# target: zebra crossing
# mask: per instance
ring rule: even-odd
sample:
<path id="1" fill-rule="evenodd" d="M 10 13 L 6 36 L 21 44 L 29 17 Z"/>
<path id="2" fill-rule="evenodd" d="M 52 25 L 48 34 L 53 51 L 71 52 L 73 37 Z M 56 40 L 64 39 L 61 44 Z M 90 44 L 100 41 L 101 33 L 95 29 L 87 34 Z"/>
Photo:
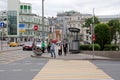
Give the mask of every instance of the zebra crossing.
<path id="1" fill-rule="evenodd" d="M 85 60 L 49 60 L 49 61 L 44 67 L 35 77 L 33 80 L 114 80 L 111 77 L 104 72 L 89 61 Z"/>

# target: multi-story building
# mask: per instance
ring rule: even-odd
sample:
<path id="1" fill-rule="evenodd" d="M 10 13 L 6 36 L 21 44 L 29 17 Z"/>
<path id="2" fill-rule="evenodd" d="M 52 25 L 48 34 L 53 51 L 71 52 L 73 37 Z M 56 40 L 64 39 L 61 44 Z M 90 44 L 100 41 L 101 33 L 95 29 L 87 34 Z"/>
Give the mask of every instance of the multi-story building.
<path id="1" fill-rule="evenodd" d="M 50 37 L 48 38 L 53 39 L 59 41 L 63 40 L 62 39 L 62 34 L 61 36 L 62 32 L 62 29 L 59 23 L 58 22 L 57 18 L 55 17 L 50 17 L 47 19 L 49 19 L 50 33 Z"/>
<path id="2" fill-rule="evenodd" d="M 46 40 L 48 37 L 48 30 L 49 20 L 46 18 L 44 18 L 44 33 L 43 35 L 42 33 L 43 29 L 42 22 L 42 17 L 32 13 L 32 5 L 29 3 L 22 3 L 18 0 L 8 0 L 8 9 L 7 13 L 8 21 L 8 36 L 10 40 L 15 41 L 23 41 L 32 40 L 34 38 L 39 38 L 41 39 L 44 34 Z M 38 26 L 38 30 L 34 30 L 35 25 L 36 26 Z"/>
<path id="3" fill-rule="evenodd" d="M 86 40 L 87 39 L 83 37 L 86 36 L 85 31 L 86 33 L 85 29 L 86 30 L 85 28 L 84 31 L 82 26 L 85 22 L 85 19 L 88 18 L 92 17 L 92 15 L 90 14 L 83 14 L 79 12 L 73 11 L 67 11 L 69 12 L 58 13 L 57 16 L 58 22 L 62 28 L 62 34 L 63 32 L 62 37 L 63 39 L 68 37 L 69 33 L 70 34 L 68 30 L 68 28 L 72 27 L 80 29 L 79 37 L 81 42 L 84 43 Z"/>

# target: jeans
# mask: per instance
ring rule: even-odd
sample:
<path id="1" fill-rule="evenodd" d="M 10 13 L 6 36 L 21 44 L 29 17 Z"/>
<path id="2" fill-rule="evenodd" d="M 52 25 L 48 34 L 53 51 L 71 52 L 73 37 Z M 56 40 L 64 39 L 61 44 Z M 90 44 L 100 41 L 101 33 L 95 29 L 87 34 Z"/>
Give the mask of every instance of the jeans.
<path id="1" fill-rule="evenodd" d="M 51 57 L 56 58 L 55 50 L 51 50 Z"/>

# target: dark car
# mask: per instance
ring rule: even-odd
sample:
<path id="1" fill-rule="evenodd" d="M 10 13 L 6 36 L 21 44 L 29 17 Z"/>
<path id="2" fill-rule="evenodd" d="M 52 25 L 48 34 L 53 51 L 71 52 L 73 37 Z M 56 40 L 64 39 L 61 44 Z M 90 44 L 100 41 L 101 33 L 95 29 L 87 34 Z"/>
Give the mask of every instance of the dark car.
<path id="1" fill-rule="evenodd" d="M 25 44 L 24 42 L 23 49 L 24 50 L 32 50 L 33 48 L 34 43 L 32 42 L 26 42 Z"/>

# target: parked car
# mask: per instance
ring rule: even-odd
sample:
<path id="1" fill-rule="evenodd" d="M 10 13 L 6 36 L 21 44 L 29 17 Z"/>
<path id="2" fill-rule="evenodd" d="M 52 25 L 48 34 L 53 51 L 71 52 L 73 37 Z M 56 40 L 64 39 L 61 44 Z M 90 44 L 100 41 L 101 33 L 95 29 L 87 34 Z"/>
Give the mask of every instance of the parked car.
<path id="1" fill-rule="evenodd" d="M 11 47 L 15 47 L 19 46 L 18 43 L 14 42 L 10 42 L 9 45 Z"/>
<path id="2" fill-rule="evenodd" d="M 24 49 L 22 50 L 32 50 L 34 45 L 34 43 L 32 42 L 28 42 L 24 43 L 24 44 L 22 48 Z"/>

